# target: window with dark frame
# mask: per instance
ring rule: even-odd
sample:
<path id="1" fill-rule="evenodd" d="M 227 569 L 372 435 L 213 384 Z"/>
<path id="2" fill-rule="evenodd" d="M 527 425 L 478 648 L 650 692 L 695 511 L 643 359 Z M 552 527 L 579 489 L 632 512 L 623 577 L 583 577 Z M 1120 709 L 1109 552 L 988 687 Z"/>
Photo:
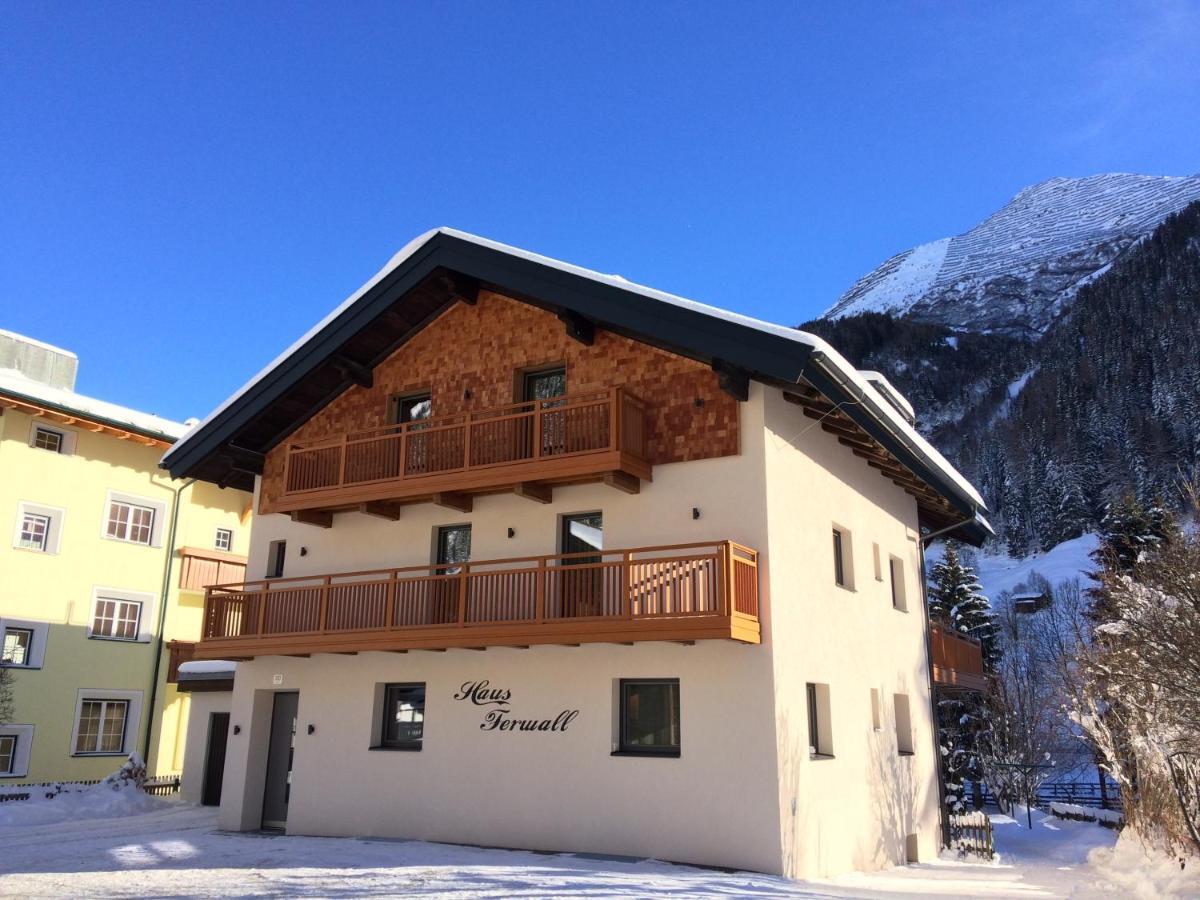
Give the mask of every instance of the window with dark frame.
<path id="1" fill-rule="evenodd" d="M 810 754 L 819 755 L 821 743 L 819 728 L 819 721 L 816 684 L 806 683 L 806 694 L 808 725 L 809 744 Z"/>
<path id="2" fill-rule="evenodd" d="M 676 757 L 680 755 L 680 695 L 678 679 L 622 679 L 619 684 L 620 704 L 620 732 L 618 744 L 618 753 Z"/>
<path id="3" fill-rule="evenodd" d="M 898 585 L 897 566 L 898 562 L 894 557 L 889 559 L 889 572 L 891 593 L 892 605 L 894 609 L 901 609 L 901 604 L 898 595 Z"/>
<path id="4" fill-rule="evenodd" d="M 843 549 L 843 532 L 835 527 L 832 531 L 833 548 L 835 569 L 835 583 L 839 586 L 846 586 Z"/>
<path id="5" fill-rule="evenodd" d="M 388 424 L 405 424 L 421 422 L 432 417 L 432 401 L 430 392 L 423 392 L 407 395 L 398 395 L 390 397 L 388 402 L 389 406 L 387 414 Z"/>
<path id="6" fill-rule="evenodd" d="M 18 539 L 18 546 L 22 549 L 33 550 L 39 552 L 46 552 L 48 548 L 51 520 L 50 516 L 27 512 L 23 514 L 21 527 Z"/>
<path id="7" fill-rule="evenodd" d="M 35 448 L 47 450 L 56 453 L 61 453 L 63 448 L 63 435 L 59 432 L 38 426 L 35 430 L 33 445 Z"/>
<path id="8" fill-rule="evenodd" d="M 13 666 L 28 666 L 30 662 L 33 639 L 33 629 L 6 627 L 3 636 L 3 648 L 0 654 L 0 662 Z"/>
<path id="9" fill-rule="evenodd" d="M 0 735 L 0 775 L 14 775 L 17 744 L 17 735 Z"/>
<path id="10" fill-rule="evenodd" d="M 471 549 L 471 524 L 442 526 L 437 529 L 436 563 L 439 567 L 439 574 L 458 574 L 462 564 L 469 562 Z"/>
<path id="11" fill-rule="evenodd" d="M 215 549 L 223 551 L 230 551 L 232 547 L 233 537 L 233 530 L 225 528 L 216 528 L 214 543 Z"/>
<path id="12" fill-rule="evenodd" d="M 384 690 L 383 719 L 379 746 L 390 749 L 417 750 L 422 749 L 426 683 L 408 683 L 404 684 L 386 684 Z"/>
<path id="13" fill-rule="evenodd" d="M 280 540 L 270 542 L 268 552 L 268 558 L 265 578 L 278 578 L 283 576 L 286 553 L 286 541 Z"/>

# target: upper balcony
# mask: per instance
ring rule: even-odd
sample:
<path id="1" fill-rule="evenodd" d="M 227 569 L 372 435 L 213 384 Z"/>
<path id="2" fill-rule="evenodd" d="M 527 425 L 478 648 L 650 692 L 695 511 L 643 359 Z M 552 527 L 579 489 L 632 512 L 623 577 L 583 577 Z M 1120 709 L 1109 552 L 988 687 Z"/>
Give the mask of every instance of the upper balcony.
<path id="1" fill-rule="evenodd" d="M 936 685 L 943 688 L 971 691 L 983 691 L 987 689 L 988 679 L 984 671 L 981 645 L 979 641 L 935 624 L 931 626 L 931 641 L 933 678 Z"/>
<path id="2" fill-rule="evenodd" d="M 625 491 L 637 492 L 641 479 L 652 479 L 647 449 L 648 431 L 645 404 L 621 387 L 587 394 L 532 401 L 332 436 L 321 440 L 288 443 L 282 495 L 274 507 L 281 512 L 313 512 L 315 524 L 329 524 L 320 518 L 323 511 L 373 504 L 430 500 L 469 509 L 470 495 L 512 490 L 548 503 L 552 485 L 602 479 Z"/>
<path id="3" fill-rule="evenodd" d="M 703 639 L 730 639 L 747 643 L 760 642 L 757 552 L 726 540 L 715 544 L 694 544 L 401 568 L 261 581 L 211 587 L 207 590 L 202 639 L 194 651 L 197 659 L 241 659 L 264 655 L 305 655 L 322 652 L 433 650 L 543 644 L 624 643 L 649 640 L 690 642 Z"/>
<path id="4" fill-rule="evenodd" d="M 182 547 L 178 551 L 180 559 L 180 572 L 179 587 L 184 590 L 203 591 L 210 585 L 228 582 L 235 579 L 245 577 L 247 561 L 246 557 L 226 551 L 202 548 Z"/>

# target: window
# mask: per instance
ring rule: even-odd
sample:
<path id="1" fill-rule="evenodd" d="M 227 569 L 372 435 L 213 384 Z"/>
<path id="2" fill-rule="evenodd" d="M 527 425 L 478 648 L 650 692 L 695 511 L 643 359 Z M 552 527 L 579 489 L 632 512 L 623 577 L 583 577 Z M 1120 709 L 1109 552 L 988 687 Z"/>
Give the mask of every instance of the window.
<path id="1" fill-rule="evenodd" d="M 45 427 L 37 426 L 34 431 L 34 435 L 32 444 L 35 448 L 47 450 L 56 453 L 60 453 L 63 451 L 64 437 L 62 433 Z"/>
<path id="2" fill-rule="evenodd" d="M 895 694 L 894 698 L 897 747 L 900 755 L 910 755 L 914 754 L 909 702 L 908 696 L 904 694 Z"/>
<path id="3" fill-rule="evenodd" d="M 51 525 L 51 518 L 47 515 L 25 512 L 22 516 L 18 539 L 18 547 L 39 552 L 46 552 L 48 548 Z"/>
<path id="4" fill-rule="evenodd" d="M 829 688 L 827 684 L 810 683 L 806 685 L 806 696 L 810 754 L 812 758 L 829 758 L 833 756 L 833 749 L 832 745 Z"/>
<path id="5" fill-rule="evenodd" d="M 384 690 L 384 710 L 380 746 L 392 749 L 420 750 L 422 746 L 425 703 L 425 683 L 409 684 L 387 684 Z"/>
<path id="6" fill-rule="evenodd" d="M 874 576 L 876 581 L 882 582 L 883 578 L 881 566 L 881 555 L 879 543 L 873 543 L 872 547 L 873 553 L 873 560 Z"/>
<path id="7" fill-rule="evenodd" d="M 110 501 L 106 533 L 108 537 L 118 540 L 151 546 L 156 512 L 153 508 L 136 505 L 121 501 Z"/>
<path id="8" fill-rule="evenodd" d="M 142 609 L 142 602 L 114 598 L 96 597 L 91 633 L 91 637 L 121 640 L 136 640 L 139 635 L 139 627 Z"/>
<path id="9" fill-rule="evenodd" d="M 892 606 L 899 611 L 907 611 L 903 564 L 897 557 L 889 557 L 889 573 L 891 586 Z"/>
<path id="10" fill-rule="evenodd" d="M 214 546 L 216 550 L 229 551 L 232 549 L 233 537 L 233 530 L 224 528 L 217 528 L 215 535 Z"/>
<path id="11" fill-rule="evenodd" d="M 18 505 L 13 536 L 13 547 L 41 553 L 56 554 L 59 549 L 64 511 L 58 508 L 22 501 Z"/>
<path id="12" fill-rule="evenodd" d="M 461 569 L 461 564 L 469 562 L 471 549 L 471 525 L 441 526 L 437 530 L 436 562 L 439 568 L 439 574 L 457 574 Z"/>
<path id="13" fill-rule="evenodd" d="M 286 553 L 286 541 L 280 540 L 270 542 L 268 552 L 268 558 L 265 578 L 278 578 L 283 576 Z"/>
<path id="14" fill-rule="evenodd" d="M 0 734 L 0 776 L 10 776 L 15 774 L 18 735 L 12 734 Z"/>
<path id="15" fill-rule="evenodd" d="M 877 688 L 870 688 L 871 712 L 873 730 L 877 732 L 881 730 L 880 694 Z"/>
<path id="16" fill-rule="evenodd" d="M 432 401 L 430 392 L 426 392 L 403 396 L 394 396 L 390 398 L 387 416 L 389 424 L 404 424 L 421 422 L 432 417 Z"/>
<path id="17" fill-rule="evenodd" d="M 834 525 L 832 529 L 832 545 L 834 568 L 835 584 L 853 591 L 854 585 L 853 560 L 851 535 L 849 530 L 839 525 Z"/>
<path id="18" fill-rule="evenodd" d="M 121 754 L 124 748 L 129 702 L 123 699 L 99 699 L 85 698 L 80 702 L 73 754 Z"/>
<path id="19" fill-rule="evenodd" d="M 565 395 L 567 391 L 566 372 L 565 368 L 559 367 L 526 372 L 522 374 L 522 394 L 521 399 L 526 402 L 554 399 Z"/>
<path id="20" fill-rule="evenodd" d="M 618 744 L 618 753 L 678 757 L 680 753 L 680 696 L 678 679 L 624 679 L 619 682 L 620 702 L 620 730 Z"/>
<path id="21" fill-rule="evenodd" d="M 10 627 L 5 627 L 3 637 L 3 648 L 0 654 L 0 662 L 8 665 L 26 667 L 30 666 L 32 661 L 33 630 L 28 628 Z"/>

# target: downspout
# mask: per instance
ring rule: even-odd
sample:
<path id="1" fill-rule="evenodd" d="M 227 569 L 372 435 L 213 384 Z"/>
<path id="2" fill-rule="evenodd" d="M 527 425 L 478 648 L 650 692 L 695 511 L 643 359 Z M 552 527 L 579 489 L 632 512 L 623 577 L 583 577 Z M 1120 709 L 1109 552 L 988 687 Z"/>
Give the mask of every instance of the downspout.
<path id="1" fill-rule="evenodd" d="M 173 492 L 172 511 L 166 546 L 166 553 L 158 615 L 156 649 L 146 720 L 143 760 L 148 766 L 154 722 L 159 678 L 165 641 L 164 630 L 169 598 L 171 573 L 173 566 L 181 493 L 197 480 L 193 478 L 187 480 L 177 488 L 170 488 Z"/>
<path id="2" fill-rule="evenodd" d="M 941 769 L 941 752 L 936 687 L 933 676 L 931 625 L 928 603 L 925 549 L 929 542 L 942 535 L 975 521 L 974 516 L 921 537 L 918 539 L 919 561 L 926 656 L 926 662 L 933 730 L 934 757 L 939 807 L 939 821 L 941 826 L 943 847 L 950 847 L 951 833 L 949 815 L 946 802 L 945 785 Z"/>

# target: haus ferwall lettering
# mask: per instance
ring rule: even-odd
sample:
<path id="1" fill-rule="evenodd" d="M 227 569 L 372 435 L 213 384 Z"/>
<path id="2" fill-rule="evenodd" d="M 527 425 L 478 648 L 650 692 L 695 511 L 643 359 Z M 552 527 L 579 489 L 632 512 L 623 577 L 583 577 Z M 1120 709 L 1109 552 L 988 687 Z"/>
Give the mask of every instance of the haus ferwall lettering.
<path id="1" fill-rule="evenodd" d="M 270 513 L 284 492 L 287 442 L 314 440 L 346 432 L 385 426 L 389 396 L 429 391 L 435 416 L 453 415 L 514 402 L 515 372 L 545 365 L 566 365 L 569 393 L 583 393 L 623 385 L 646 403 L 649 415 L 648 456 L 652 465 L 736 455 L 739 451 L 738 402 L 719 387 L 717 374 L 701 363 L 598 328 L 591 347 L 567 336 L 562 322 L 553 314 L 493 292 L 482 291 L 476 305 L 455 304 L 375 368 L 372 388 L 350 387 L 267 454 L 260 494 L 260 513 Z"/>
<path id="2" fill-rule="evenodd" d="M 465 681 L 452 698 L 458 701 L 468 702 L 484 710 L 484 717 L 479 727 L 483 731 L 565 732 L 581 712 L 577 709 L 564 709 L 551 718 L 519 718 L 514 716 L 510 707 L 512 693 L 510 689 L 491 687 L 489 680 Z"/>

